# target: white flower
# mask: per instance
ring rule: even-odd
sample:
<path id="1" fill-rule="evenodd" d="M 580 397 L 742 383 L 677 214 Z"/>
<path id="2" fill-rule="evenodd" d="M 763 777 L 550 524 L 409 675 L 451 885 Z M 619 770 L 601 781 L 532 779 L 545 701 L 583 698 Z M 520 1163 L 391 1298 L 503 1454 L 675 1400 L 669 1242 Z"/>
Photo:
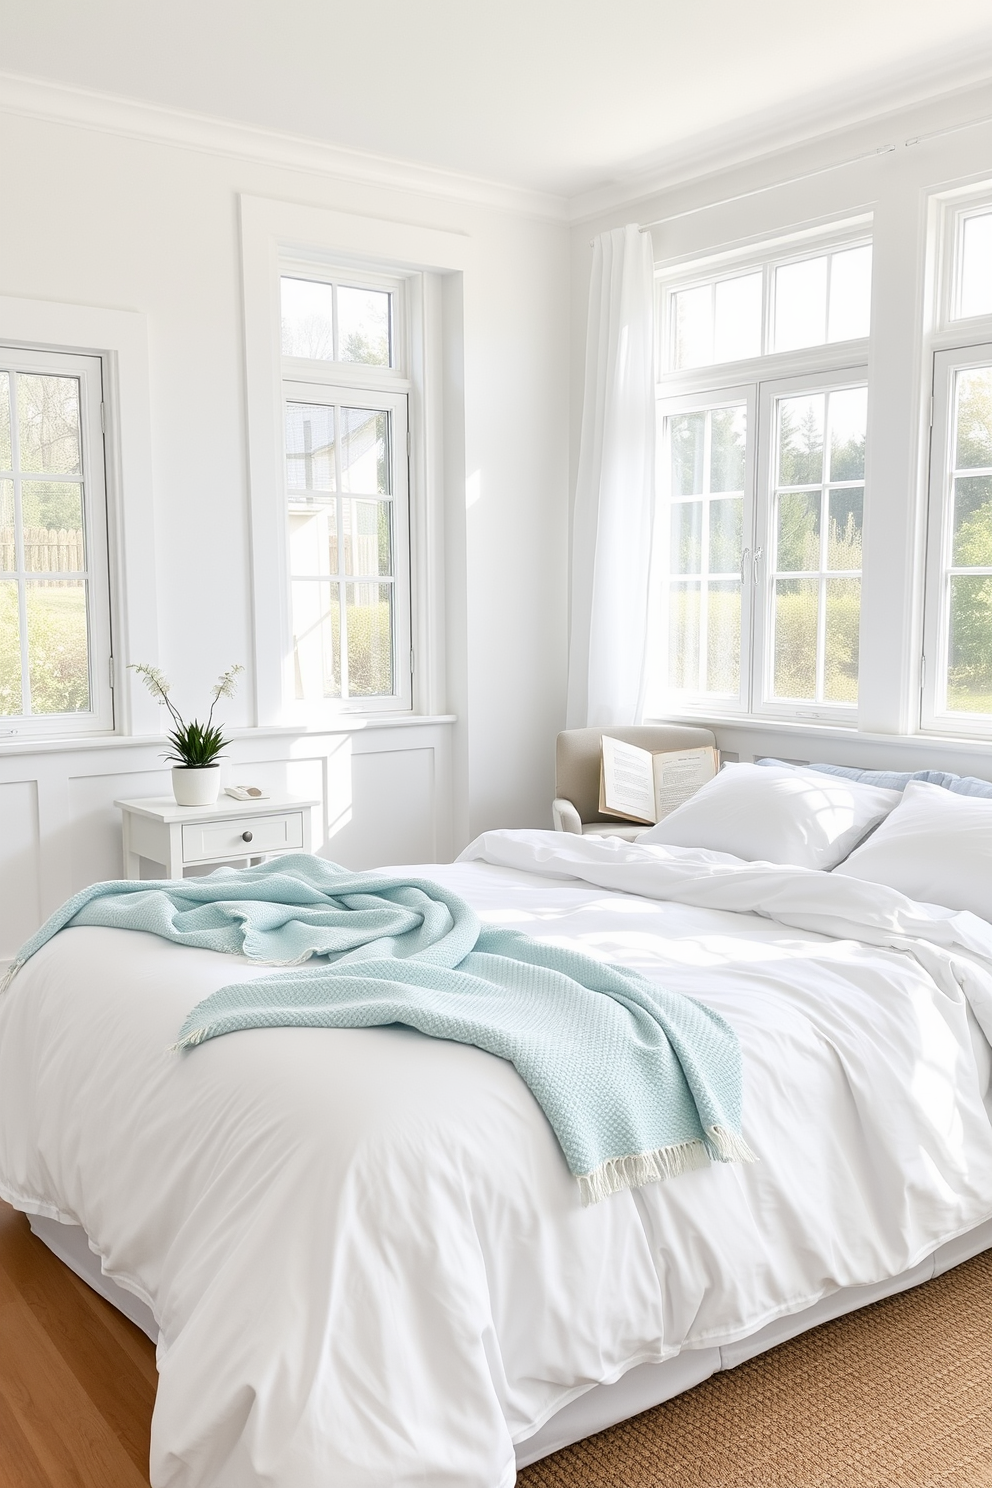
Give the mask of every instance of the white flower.
<path id="1" fill-rule="evenodd" d="M 152 696 L 158 697 L 160 704 L 164 704 L 170 691 L 170 684 L 159 668 L 151 665 L 143 664 L 131 664 L 129 668 L 134 670 L 141 677 Z"/>
<path id="2" fill-rule="evenodd" d="M 237 677 L 244 669 L 243 664 L 234 664 L 224 673 L 220 676 L 213 690 L 213 696 L 215 702 L 222 697 L 232 698 L 236 689 Z"/>

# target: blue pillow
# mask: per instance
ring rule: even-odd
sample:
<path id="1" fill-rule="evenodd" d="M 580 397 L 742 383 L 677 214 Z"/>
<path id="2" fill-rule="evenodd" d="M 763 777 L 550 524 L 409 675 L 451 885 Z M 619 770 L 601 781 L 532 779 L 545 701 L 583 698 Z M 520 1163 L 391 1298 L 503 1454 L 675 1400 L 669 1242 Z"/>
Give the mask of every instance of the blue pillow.
<path id="1" fill-rule="evenodd" d="M 947 789 L 954 793 L 967 796 L 992 798 L 992 783 L 975 777 L 963 777 L 947 772 L 932 770 L 909 772 L 881 771 L 814 763 L 800 767 L 858 781 L 881 788 L 903 791 L 910 781 L 919 780 Z M 770 757 L 756 761 L 758 765 L 780 766 L 787 763 Z"/>

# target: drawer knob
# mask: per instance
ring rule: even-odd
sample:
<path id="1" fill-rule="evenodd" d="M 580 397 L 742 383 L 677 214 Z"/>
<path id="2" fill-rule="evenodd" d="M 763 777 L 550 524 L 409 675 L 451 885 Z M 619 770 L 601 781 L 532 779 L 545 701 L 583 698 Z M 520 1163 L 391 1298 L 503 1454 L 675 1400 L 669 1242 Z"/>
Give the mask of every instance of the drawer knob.
<path id="1" fill-rule="evenodd" d="M 247 843 L 251 842 L 253 839 L 253 833 L 249 830 L 242 833 L 242 840 Z"/>

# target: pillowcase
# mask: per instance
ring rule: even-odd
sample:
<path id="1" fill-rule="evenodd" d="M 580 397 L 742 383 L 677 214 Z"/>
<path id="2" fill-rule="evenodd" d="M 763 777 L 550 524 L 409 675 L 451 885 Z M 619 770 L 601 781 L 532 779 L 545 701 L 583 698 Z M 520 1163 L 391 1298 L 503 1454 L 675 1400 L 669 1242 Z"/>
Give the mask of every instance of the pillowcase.
<path id="1" fill-rule="evenodd" d="M 637 842 L 701 848 L 730 853 L 742 859 L 831 870 L 900 802 L 900 793 L 787 766 L 775 767 L 746 764 L 729 764 L 687 801 L 639 837 Z"/>
<path id="2" fill-rule="evenodd" d="M 992 798 L 992 783 L 975 777 L 961 776 L 948 772 L 933 770 L 923 770 L 912 772 L 904 772 L 873 770 L 819 763 L 812 763 L 806 766 L 787 766 L 791 768 L 802 768 L 850 779 L 902 792 L 911 781 L 920 780 L 942 787 L 956 794 Z M 763 766 L 784 767 L 787 762 L 767 758 L 755 762 Z"/>
<path id="3" fill-rule="evenodd" d="M 862 845 L 837 869 L 837 873 L 893 887 L 909 898 L 953 910 L 969 910 L 987 920 L 992 920 L 992 800 L 956 794 L 929 783 L 914 781 L 906 786 L 901 802 L 869 841 Z"/>

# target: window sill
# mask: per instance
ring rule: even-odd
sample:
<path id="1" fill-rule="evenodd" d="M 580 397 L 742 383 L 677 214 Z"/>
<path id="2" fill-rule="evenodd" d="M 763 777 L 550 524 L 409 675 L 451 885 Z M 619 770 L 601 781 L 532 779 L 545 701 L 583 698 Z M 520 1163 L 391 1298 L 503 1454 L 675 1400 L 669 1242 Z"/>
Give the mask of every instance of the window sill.
<path id="1" fill-rule="evenodd" d="M 413 727 L 447 726 L 457 722 L 456 714 L 418 715 L 417 714 L 344 715 L 333 721 L 318 724 L 231 728 L 228 735 L 232 741 L 285 737 L 316 737 L 374 730 Z M 163 747 L 168 743 L 166 736 L 155 734 L 133 735 L 105 734 L 95 735 L 0 739 L 0 757 L 42 754 L 71 753 L 93 750 Z"/>
<path id="2" fill-rule="evenodd" d="M 902 734 L 859 731 L 856 726 L 736 715 L 673 714 L 660 718 L 645 719 L 645 722 L 689 724 L 721 731 L 778 736 L 784 743 L 791 739 L 816 739 L 853 746 L 864 743 L 873 747 L 884 746 L 895 751 L 921 750 L 938 750 L 942 753 L 975 755 L 985 752 L 992 754 L 992 721 L 988 737 L 953 735 L 917 732 Z"/>

